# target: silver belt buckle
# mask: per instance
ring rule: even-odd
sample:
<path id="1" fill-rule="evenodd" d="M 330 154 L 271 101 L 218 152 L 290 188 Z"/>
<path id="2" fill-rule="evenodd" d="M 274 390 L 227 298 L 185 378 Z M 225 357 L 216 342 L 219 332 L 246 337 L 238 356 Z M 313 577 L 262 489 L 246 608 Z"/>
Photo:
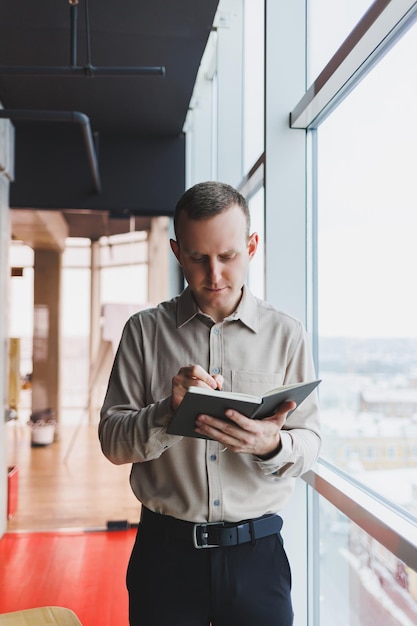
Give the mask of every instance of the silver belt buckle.
<path id="1" fill-rule="evenodd" d="M 201 545 L 198 544 L 197 539 L 197 528 L 202 528 L 201 535 L 202 540 L 204 541 L 204 538 L 208 539 L 208 531 L 203 531 L 203 527 L 213 526 L 215 525 L 220 526 L 224 526 L 224 522 L 206 522 L 204 523 L 200 523 L 194 524 L 193 529 L 193 544 L 196 549 L 210 548 L 219 547 L 219 544 L 212 544 L 204 543 Z"/>

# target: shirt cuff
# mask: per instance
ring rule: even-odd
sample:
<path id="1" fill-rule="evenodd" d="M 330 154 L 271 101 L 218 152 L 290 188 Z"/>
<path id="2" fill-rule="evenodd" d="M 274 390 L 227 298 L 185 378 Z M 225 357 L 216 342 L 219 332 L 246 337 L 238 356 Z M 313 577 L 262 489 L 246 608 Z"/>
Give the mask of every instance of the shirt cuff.
<path id="1" fill-rule="evenodd" d="M 172 409 L 172 400 L 171 396 L 169 396 L 155 403 L 152 427 L 152 431 L 153 433 L 148 442 L 148 450 L 154 459 L 155 455 L 159 455 L 173 445 L 179 441 L 183 437 L 174 435 L 170 435 L 166 433 L 166 429 L 172 418 L 174 413 Z"/>
<path id="2" fill-rule="evenodd" d="M 293 453 L 293 441 L 289 432 L 285 431 L 281 431 L 281 446 L 279 451 L 273 456 L 265 460 L 258 457 L 256 459 L 259 466 L 265 474 L 271 474 L 278 471 L 281 467 L 289 462 Z"/>

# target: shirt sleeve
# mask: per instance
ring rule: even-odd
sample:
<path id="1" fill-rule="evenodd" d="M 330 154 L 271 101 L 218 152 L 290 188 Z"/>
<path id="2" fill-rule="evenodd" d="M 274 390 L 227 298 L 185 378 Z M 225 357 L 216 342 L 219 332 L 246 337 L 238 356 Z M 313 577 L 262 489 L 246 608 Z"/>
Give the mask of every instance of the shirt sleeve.
<path id="1" fill-rule="evenodd" d="M 257 463 L 265 474 L 272 474 L 282 477 L 298 477 L 311 468 L 317 459 L 321 446 L 318 392 L 316 388 L 290 416 L 281 430 L 281 446 L 276 455 L 265 460 L 256 457 Z M 294 339 L 293 349 L 289 356 L 284 384 L 290 384 L 296 382 L 314 380 L 316 376 L 308 335 L 300 323 L 298 335 Z"/>
<path id="2" fill-rule="evenodd" d="M 132 316 L 125 325 L 112 368 L 104 401 L 100 414 L 99 437 L 103 453 L 111 462 L 118 464 L 142 462 L 157 458 L 169 447 L 176 443 L 182 438 L 166 434 L 166 428 L 173 415 L 170 395 L 154 402 L 150 399 L 147 387 L 146 374 L 141 326 L 137 316 Z"/>

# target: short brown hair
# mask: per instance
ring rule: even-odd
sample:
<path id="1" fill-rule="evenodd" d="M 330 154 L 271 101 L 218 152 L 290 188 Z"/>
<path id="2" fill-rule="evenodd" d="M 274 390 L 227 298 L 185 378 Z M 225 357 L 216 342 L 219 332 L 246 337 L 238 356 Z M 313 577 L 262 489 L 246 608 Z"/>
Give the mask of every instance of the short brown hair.
<path id="1" fill-rule="evenodd" d="M 205 181 L 197 184 L 187 190 L 177 202 L 174 215 L 174 226 L 175 234 L 178 240 L 178 223 L 180 214 L 184 211 L 189 219 L 198 220 L 207 219 L 221 213 L 229 208 L 233 205 L 237 205 L 242 209 L 247 221 L 247 235 L 249 238 L 250 224 L 250 215 L 248 205 L 246 199 L 234 188 L 228 184 L 215 181 Z"/>

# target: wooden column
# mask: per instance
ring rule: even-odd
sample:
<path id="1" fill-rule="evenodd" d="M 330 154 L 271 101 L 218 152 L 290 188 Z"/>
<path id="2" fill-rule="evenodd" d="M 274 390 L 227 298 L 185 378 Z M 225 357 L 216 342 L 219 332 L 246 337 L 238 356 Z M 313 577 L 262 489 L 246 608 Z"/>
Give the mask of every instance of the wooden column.
<path id="1" fill-rule="evenodd" d="M 148 302 L 155 305 L 164 300 L 167 299 L 169 291 L 169 255 L 171 254 L 169 243 L 169 218 L 165 217 L 153 218 L 148 238 Z"/>
<path id="2" fill-rule="evenodd" d="M 98 382 L 101 364 L 100 346 L 101 342 L 101 311 L 100 266 L 100 243 L 97 241 L 91 243 L 91 252 L 90 273 L 91 277 L 90 288 L 90 342 L 89 357 L 90 361 L 89 374 L 89 392 L 88 421 L 89 425 L 93 425 L 97 423 L 99 418 L 99 413 L 103 398 L 101 397 Z"/>
<path id="3" fill-rule="evenodd" d="M 60 419 L 60 311 L 62 254 L 59 250 L 41 249 L 35 249 L 34 262 L 34 314 L 33 347 L 32 407 L 32 412 L 42 411 L 49 408 L 53 410 L 58 424 Z"/>

